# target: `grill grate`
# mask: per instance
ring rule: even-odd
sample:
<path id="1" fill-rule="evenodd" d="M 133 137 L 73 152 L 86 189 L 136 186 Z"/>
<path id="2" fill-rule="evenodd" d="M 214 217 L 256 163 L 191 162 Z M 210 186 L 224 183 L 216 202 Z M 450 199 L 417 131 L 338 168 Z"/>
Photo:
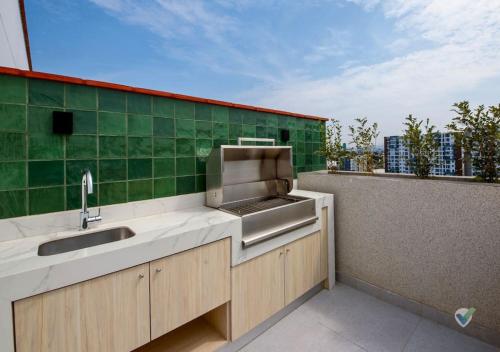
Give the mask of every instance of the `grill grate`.
<path id="1" fill-rule="evenodd" d="M 226 206 L 222 207 L 222 209 L 240 216 L 246 215 L 257 212 L 277 207 L 282 206 L 296 202 L 298 200 L 288 198 L 274 197 L 276 198 L 271 198 L 259 201 L 246 203 L 233 206 Z"/>

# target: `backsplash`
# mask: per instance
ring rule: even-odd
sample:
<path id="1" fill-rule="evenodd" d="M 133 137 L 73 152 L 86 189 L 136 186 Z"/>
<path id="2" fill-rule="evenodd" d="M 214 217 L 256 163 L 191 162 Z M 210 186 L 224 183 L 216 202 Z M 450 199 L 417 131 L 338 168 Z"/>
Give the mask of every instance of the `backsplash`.
<path id="1" fill-rule="evenodd" d="M 93 194 L 89 196 L 89 206 L 105 205 L 205 191 L 205 160 L 212 148 L 224 144 L 237 144 L 237 137 L 275 138 L 278 145 L 293 145 L 294 173 L 325 169 L 325 160 L 315 153 L 319 148 L 321 121 L 256 111 L 127 92 L 117 90 L 6 75 L 0 75 L 0 218 L 5 218 L 75 209 L 81 206 L 80 193 L 81 171 L 89 167 L 97 185 Z M 52 111 L 73 111 L 74 132 L 70 137 L 52 134 Z M 290 129 L 290 142 L 280 142 L 280 129 Z"/>

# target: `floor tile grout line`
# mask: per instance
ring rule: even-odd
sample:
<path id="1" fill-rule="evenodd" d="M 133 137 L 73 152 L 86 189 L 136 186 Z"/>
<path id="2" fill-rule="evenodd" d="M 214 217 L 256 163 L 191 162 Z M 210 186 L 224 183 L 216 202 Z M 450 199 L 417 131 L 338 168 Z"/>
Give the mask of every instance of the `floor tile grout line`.
<path id="1" fill-rule="evenodd" d="M 318 324 L 324 327 L 328 330 L 343 338 L 357 347 L 363 350 L 364 351 L 369 352 L 368 350 L 354 341 L 347 337 L 343 334 L 341 332 L 337 331 L 326 325 L 320 321 L 316 319 L 315 319 Z"/>
<path id="2" fill-rule="evenodd" d="M 418 328 L 424 320 L 424 318 L 419 316 L 418 318 L 419 318 L 418 322 L 413 330 L 413 331 L 408 338 L 408 339 L 402 349 L 401 352 L 404 352 L 412 338 L 413 338 Z"/>

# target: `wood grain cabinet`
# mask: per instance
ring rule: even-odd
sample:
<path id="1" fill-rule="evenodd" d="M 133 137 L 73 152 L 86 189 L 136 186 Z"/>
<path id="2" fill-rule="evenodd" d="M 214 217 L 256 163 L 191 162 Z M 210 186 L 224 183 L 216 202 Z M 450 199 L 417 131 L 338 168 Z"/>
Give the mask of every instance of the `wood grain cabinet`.
<path id="1" fill-rule="evenodd" d="M 151 338 L 154 339 L 221 305 L 230 300 L 230 238 L 219 241 L 151 262 L 150 270 L 151 290 Z"/>
<path id="2" fill-rule="evenodd" d="M 149 264 L 144 264 L 132 268 L 66 287 L 14 302 L 14 312 L 16 347 L 16 352 L 65 352 L 69 351 L 80 352 L 86 351 L 119 352 L 130 351 L 150 341 L 149 290 Z"/>
<path id="3" fill-rule="evenodd" d="M 236 339 L 284 307 L 284 248 L 279 248 L 237 266 L 232 269 L 232 295 L 231 302 L 232 340 Z"/>
<path id="4" fill-rule="evenodd" d="M 321 270 L 321 244 L 320 231 L 312 234 L 232 268 L 232 286 L 231 309 L 232 339 L 235 340 L 280 310 L 323 280 Z"/>
<path id="5" fill-rule="evenodd" d="M 305 293 L 321 281 L 320 238 L 320 232 L 316 232 L 301 239 L 293 242 L 285 246 L 285 305 L 287 305 Z"/>

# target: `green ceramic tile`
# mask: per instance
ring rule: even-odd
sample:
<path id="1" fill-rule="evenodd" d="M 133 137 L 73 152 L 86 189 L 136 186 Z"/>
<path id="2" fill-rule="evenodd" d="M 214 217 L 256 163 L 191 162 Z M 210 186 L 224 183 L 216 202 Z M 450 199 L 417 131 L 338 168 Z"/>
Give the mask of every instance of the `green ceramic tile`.
<path id="1" fill-rule="evenodd" d="M 30 161 L 28 164 L 28 180 L 29 187 L 53 186 L 58 185 L 64 185 L 64 161 L 60 160 L 61 161 Z"/>
<path id="2" fill-rule="evenodd" d="M 206 172 L 206 163 L 207 157 L 196 157 L 196 162 L 195 160 L 196 168 L 196 174 L 205 174 Z"/>
<path id="3" fill-rule="evenodd" d="M 154 147 L 153 148 L 153 155 L 156 157 L 175 157 L 175 150 L 176 146 L 175 139 L 171 138 L 158 138 L 154 137 L 153 140 Z"/>
<path id="4" fill-rule="evenodd" d="M 176 120 L 175 126 L 176 128 L 176 137 L 179 138 L 195 138 L 195 121 L 189 120 L 184 120 L 180 119 L 182 120 Z"/>
<path id="5" fill-rule="evenodd" d="M 30 215 L 47 213 L 61 211 L 65 210 L 65 187 L 51 187 L 49 188 L 29 189 L 29 213 Z"/>
<path id="6" fill-rule="evenodd" d="M 127 93 L 127 113 L 138 114 L 142 114 L 151 115 L 152 101 L 152 97 L 148 95 L 139 94 L 133 93 Z"/>
<path id="7" fill-rule="evenodd" d="M 60 109 L 52 108 L 36 107 L 28 106 L 28 131 L 31 133 L 44 133 L 48 135 L 52 134 L 53 126 L 53 111 L 63 111 Z"/>
<path id="8" fill-rule="evenodd" d="M 213 139 L 228 139 L 228 125 L 223 123 L 213 123 L 213 128 L 212 132 L 213 136 Z"/>
<path id="9" fill-rule="evenodd" d="M 128 158 L 148 157 L 152 157 L 152 137 L 129 137 L 128 140 Z"/>
<path id="10" fill-rule="evenodd" d="M 51 160 L 56 159 L 64 159 L 64 137 L 59 135 L 31 134 L 28 139 L 28 155 L 29 159 L 47 159 Z"/>
<path id="11" fill-rule="evenodd" d="M 82 204 L 81 195 L 81 185 L 74 185 L 72 186 L 66 186 L 66 210 L 81 209 Z M 87 199 L 88 207 L 96 207 L 98 204 L 97 200 L 98 198 L 98 189 L 99 185 L 95 183 L 93 193 L 88 195 Z"/>
<path id="12" fill-rule="evenodd" d="M 212 149 L 212 140 L 197 139 L 196 142 L 196 156 L 199 157 L 207 157 L 210 153 Z"/>
<path id="13" fill-rule="evenodd" d="M 28 89 L 29 93 L 29 105 L 35 105 L 53 107 L 63 107 L 64 103 L 64 84 L 58 82 L 43 80 L 34 79 L 30 79 L 28 83 L 29 87 Z"/>
<path id="14" fill-rule="evenodd" d="M 15 131 L 24 132 L 26 129 L 26 105 L 0 104 L 0 130 L 7 131 Z"/>
<path id="15" fill-rule="evenodd" d="M 178 138 L 176 141 L 176 157 L 190 156 L 194 156 L 195 154 L 195 140 L 193 139 L 184 139 Z"/>
<path id="16" fill-rule="evenodd" d="M 98 89 L 98 108 L 100 111 L 121 112 L 126 112 L 126 96 L 124 92 L 114 90 L 106 89 Z"/>
<path id="17" fill-rule="evenodd" d="M 66 84 L 66 107 L 73 109 L 96 110 L 97 106 L 97 99 L 96 88 L 87 86 L 78 85 L 74 85 Z"/>
<path id="18" fill-rule="evenodd" d="M 296 164 L 299 168 L 300 167 L 305 165 L 305 154 L 297 154 L 296 157 Z"/>
<path id="19" fill-rule="evenodd" d="M 21 133 L 14 133 L 0 132 L 0 161 L 5 160 L 21 160 L 26 158 L 26 140 L 25 134 Z"/>
<path id="20" fill-rule="evenodd" d="M 195 130 L 196 128 L 196 138 L 200 138 L 211 139 L 212 137 L 212 122 L 204 121 L 196 121 Z"/>
<path id="21" fill-rule="evenodd" d="M 220 147 L 222 145 L 228 145 L 228 140 L 226 139 L 216 139 L 214 140 L 213 141 L 213 147 L 216 148 Z"/>
<path id="22" fill-rule="evenodd" d="M 119 136 L 126 135 L 126 114 L 122 113 L 108 112 L 99 112 L 99 134 L 102 135 Z"/>
<path id="23" fill-rule="evenodd" d="M 152 180 L 142 180 L 138 181 L 128 181 L 128 201 L 138 201 L 147 199 L 151 199 L 153 194 L 153 184 Z"/>
<path id="24" fill-rule="evenodd" d="M 103 160 L 99 160 L 99 182 L 105 182 L 127 180 L 127 163 L 126 159 L 105 159 Z"/>
<path id="25" fill-rule="evenodd" d="M 198 120 L 208 121 L 212 121 L 212 106 L 208 104 L 205 104 L 199 103 L 195 105 L 195 119 Z"/>
<path id="26" fill-rule="evenodd" d="M 255 121 L 257 126 L 267 126 L 268 113 L 260 113 L 256 115 L 256 117 Z"/>
<path id="27" fill-rule="evenodd" d="M 157 198 L 161 197 L 174 196 L 175 194 L 175 177 L 170 177 L 172 178 L 168 178 L 154 179 L 154 197 Z"/>
<path id="28" fill-rule="evenodd" d="M 123 203 L 127 201 L 127 182 L 116 182 L 112 183 L 99 183 L 99 203 L 101 206 L 120 203 Z"/>
<path id="29" fill-rule="evenodd" d="M 259 114 L 258 112 L 250 110 L 244 110 L 243 115 L 242 123 L 244 124 L 251 125 L 255 125 L 256 121 L 256 115 Z"/>
<path id="30" fill-rule="evenodd" d="M 0 191 L 17 189 L 26 188 L 26 166 L 25 162 L 0 162 Z"/>
<path id="31" fill-rule="evenodd" d="M 305 121 L 307 120 L 301 118 L 297 118 L 296 123 L 296 128 L 299 129 L 304 129 L 305 125 Z"/>
<path id="32" fill-rule="evenodd" d="M 6 191 L 0 192 L 0 219 L 14 217 L 23 216 L 27 215 L 26 208 L 26 190 L 18 190 L 16 191 Z"/>
<path id="33" fill-rule="evenodd" d="M 267 138 L 267 127 L 260 126 L 256 126 L 255 134 L 257 138 Z"/>
<path id="34" fill-rule="evenodd" d="M 155 116 L 174 117 L 174 104 L 175 106 L 174 100 L 167 98 L 157 97 L 153 97 L 153 113 Z"/>
<path id="35" fill-rule="evenodd" d="M 117 158 L 126 156 L 126 137 L 120 136 L 99 136 L 99 157 L 103 158 Z"/>
<path id="36" fill-rule="evenodd" d="M 162 177 L 175 176 L 175 159 L 173 158 L 157 158 L 159 159 L 154 159 L 154 177 L 157 178 Z"/>
<path id="37" fill-rule="evenodd" d="M 174 119 L 170 118 L 158 117 L 154 117 L 153 120 L 153 134 L 154 136 L 163 137 L 175 137 L 175 128 Z"/>
<path id="38" fill-rule="evenodd" d="M 254 125 L 242 125 L 242 133 L 243 137 L 249 137 L 254 138 L 256 135 L 256 126 Z"/>
<path id="39" fill-rule="evenodd" d="M 311 143 L 307 143 L 306 141 L 305 146 L 305 153 L 308 154 L 312 154 L 313 150 L 313 144 Z"/>
<path id="40" fill-rule="evenodd" d="M 97 181 L 97 160 L 67 160 L 66 163 L 66 184 L 68 185 L 81 184 L 82 176 L 84 170 L 89 169 L 93 177 L 94 181 Z"/>
<path id="41" fill-rule="evenodd" d="M 242 125 L 240 124 L 230 124 L 229 127 L 229 138 L 237 140 L 237 138 L 242 137 Z"/>
<path id="42" fill-rule="evenodd" d="M 195 173 L 195 158 L 193 157 L 184 157 L 180 158 L 176 158 L 176 175 L 179 176 L 194 175 Z"/>
<path id="43" fill-rule="evenodd" d="M 278 119 L 278 128 L 283 129 L 289 128 L 287 123 L 288 119 L 286 116 L 279 116 Z"/>
<path id="44" fill-rule="evenodd" d="M 178 119 L 194 119 L 195 111 L 195 107 L 194 103 L 187 101 L 180 100 L 176 100 L 175 103 L 175 118 Z"/>
<path id="45" fill-rule="evenodd" d="M 0 90 L 0 102 L 11 103 L 15 103 L 26 104 L 26 79 L 21 77 L 12 76 L 6 75 L 0 75 L 0 87 L 3 87 Z"/>
<path id="46" fill-rule="evenodd" d="M 97 137 L 94 136 L 78 135 L 67 136 L 66 147 L 66 159 L 72 159 L 95 158 L 97 157 Z"/>
<path id="47" fill-rule="evenodd" d="M 231 108 L 229 110 L 229 123 L 234 124 L 238 124 L 239 126 L 242 122 L 243 114 L 241 109 Z"/>
<path id="48" fill-rule="evenodd" d="M 128 180 L 137 179 L 143 179 L 152 177 L 152 158 L 146 159 L 128 159 Z"/>
<path id="49" fill-rule="evenodd" d="M 277 128 L 278 126 L 278 115 L 270 114 L 268 114 L 266 121 L 267 128 L 268 127 Z"/>
<path id="50" fill-rule="evenodd" d="M 267 130 L 267 134 L 268 138 L 271 138 L 277 140 L 278 138 L 279 133 L 277 128 L 268 127 Z"/>
<path id="51" fill-rule="evenodd" d="M 72 110 L 66 110 L 73 112 L 73 134 L 96 134 L 97 130 L 97 113 L 94 111 Z"/>
<path id="52" fill-rule="evenodd" d="M 186 177 L 176 177 L 176 194 L 179 195 L 191 193 L 193 193 L 196 191 L 196 187 L 195 176 L 188 176 Z"/>
<path id="53" fill-rule="evenodd" d="M 205 192 L 206 190 L 206 176 L 204 175 L 197 175 L 196 178 L 196 192 Z"/>
<path id="54" fill-rule="evenodd" d="M 303 130 L 297 130 L 296 133 L 296 137 L 298 141 L 304 142 L 305 140 L 305 131 Z"/>
<path id="55" fill-rule="evenodd" d="M 229 108 L 221 106 L 213 106 L 212 111 L 213 121 L 218 122 L 225 123 L 229 123 Z"/>
<path id="56" fill-rule="evenodd" d="M 128 136 L 152 136 L 152 117 L 145 115 L 132 115 L 128 114 Z"/>

